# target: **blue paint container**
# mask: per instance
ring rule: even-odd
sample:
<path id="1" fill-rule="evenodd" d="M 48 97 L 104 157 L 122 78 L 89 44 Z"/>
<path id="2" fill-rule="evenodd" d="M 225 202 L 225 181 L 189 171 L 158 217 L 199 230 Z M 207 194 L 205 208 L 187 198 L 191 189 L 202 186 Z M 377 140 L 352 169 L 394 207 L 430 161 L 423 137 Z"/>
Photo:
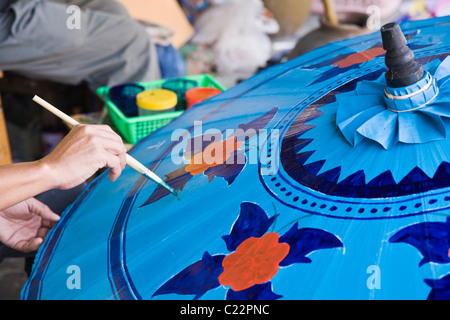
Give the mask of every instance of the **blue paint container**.
<path id="1" fill-rule="evenodd" d="M 138 108 L 136 102 L 136 97 L 139 93 L 144 91 L 146 89 L 142 86 L 134 83 L 125 84 L 116 86 L 111 88 L 109 92 L 110 97 L 113 103 L 122 111 L 125 116 L 130 117 L 134 117 L 138 115 Z"/>

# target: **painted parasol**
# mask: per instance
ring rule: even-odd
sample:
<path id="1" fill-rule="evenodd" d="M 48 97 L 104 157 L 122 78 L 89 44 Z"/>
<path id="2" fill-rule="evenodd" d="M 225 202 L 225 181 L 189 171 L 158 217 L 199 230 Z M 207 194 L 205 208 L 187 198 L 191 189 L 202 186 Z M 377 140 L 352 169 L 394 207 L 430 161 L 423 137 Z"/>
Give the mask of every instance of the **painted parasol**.
<path id="1" fill-rule="evenodd" d="M 32 273 L 22 292 L 23 299 L 328 299 L 450 299 L 450 222 L 448 218 L 450 169 L 449 108 L 449 87 L 450 17 L 401 24 L 404 37 L 396 24 L 385 26 L 381 36 L 379 32 L 330 44 L 286 63 L 268 69 L 224 93 L 194 107 L 168 125 L 138 143 L 130 153 L 160 176 L 165 176 L 168 184 L 181 190 L 180 201 L 130 169 L 125 169 L 117 183 L 111 183 L 104 174 L 94 181 L 64 214 L 39 250 Z"/>

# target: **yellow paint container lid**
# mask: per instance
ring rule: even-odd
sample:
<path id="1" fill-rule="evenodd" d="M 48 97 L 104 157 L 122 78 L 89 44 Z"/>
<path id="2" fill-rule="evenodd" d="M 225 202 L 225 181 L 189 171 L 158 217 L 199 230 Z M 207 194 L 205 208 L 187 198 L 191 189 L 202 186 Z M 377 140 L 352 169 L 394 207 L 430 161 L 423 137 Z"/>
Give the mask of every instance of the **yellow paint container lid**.
<path id="1" fill-rule="evenodd" d="M 158 111 L 162 111 L 167 110 L 173 108 L 177 105 L 177 95 L 172 91 L 164 89 L 157 89 L 153 90 L 149 90 L 139 93 L 136 97 L 136 103 L 139 107 L 144 109 Z"/>

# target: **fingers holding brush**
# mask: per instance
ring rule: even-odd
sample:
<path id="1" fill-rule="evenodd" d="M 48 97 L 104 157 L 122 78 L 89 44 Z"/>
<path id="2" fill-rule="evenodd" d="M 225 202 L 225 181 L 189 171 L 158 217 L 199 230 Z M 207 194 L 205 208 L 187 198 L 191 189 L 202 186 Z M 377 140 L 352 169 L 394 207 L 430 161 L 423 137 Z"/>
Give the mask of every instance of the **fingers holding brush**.
<path id="1" fill-rule="evenodd" d="M 103 146 L 105 150 L 119 158 L 120 167 L 117 163 L 117 159 L 114 159 L 108 154 L 108 160 L 104 157 L 98 160 L 100 161 L 104 161 L 103 165 L 101 166 L 94 162 L 90 163 L 92 168 L 97 168 L 97 170 L 105 166 L 109 166 L 111 169 L 110 179 L 113 181 L 120 175 L 123 168 L 123 160 L 125 156 L 126 164 L 128 165 L 144 176 L 152 180 L 167 189 L 178 198 L 178 192 L 171 187 L 155 174 L 138 161 L 126 153 L 122 152 L 125 148 L 120 137 L 115 134 L 112 129 L 102 125 L 92 125 L 81 127 L 85 131 L 95 127 L 98 130 L 102 130 L 92 137 L 101 137 L 105 138 L 104 142 L 108 141 L 108 144 Z M 77 121 L 61 111 L 38 96 L 34 96 L 33 100 L 57 116 L 68 124 L 80 128 L 79 124 Z M 101 153 L 101 149 L 93 149 L 97 152 Z"/>
<path id="2" fill-rule="evenodd" d="M 69 133 L 50 154 L 41 160 L 42 163 L 50 167 L 49 171 L 54 179 L 56 188 L 66 189 L 74 187 L 88 179 L 100 169 L 107 167 L 111 168 L 110 177 L 110 181 L 115 181 L 120 175 L 126 163 L 126 148 L 123 143 L 121 138 L 112 131 L 105 129 L 104 126 L 90 125 L 75 125 Z"/>
<path id="3" fill-rule="evenodd" d="M 114 154 L 108 151 L 105 151 L 104 159 L 106 160 L 105 166 L 110 168 L 109 179 L 113 182 L 117 180 L 121 174 L 122 170 L 125 168 L 126 164 L 126 158 L 125 154 Z"/>

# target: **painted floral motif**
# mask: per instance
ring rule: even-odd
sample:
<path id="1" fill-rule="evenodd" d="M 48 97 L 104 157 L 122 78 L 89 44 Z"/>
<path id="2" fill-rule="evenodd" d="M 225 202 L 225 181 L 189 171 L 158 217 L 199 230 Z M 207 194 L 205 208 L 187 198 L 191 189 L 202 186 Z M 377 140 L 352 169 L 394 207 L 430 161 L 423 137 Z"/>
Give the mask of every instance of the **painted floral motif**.
<path id="1" fill-rule="evenodd" d="M 431 262 L 443 264 L 446 263 L 450 263 L 449 248 L 450 250 L 450 218 L 447 218 L 446 222 L 425 222 L 412 225 L 404 228 L 391 237 L 389 241 L 392 243 L 407 243 L 417 248 L 422 253 L 423 257 L 419 264 L 419 267 L 426 263 Z"/>
<path id="2" fill-rule="evenodd" d="M 223 141 L 213 142 L 206 147 L 205 150 L 194 155 L 191 159 L 190 164 L 185 167 L 185 171 L 190 173 L 192 175 L 197 175 L 203 172 L 212 167 L 224 164 L 244 143 L 241 141 L 237 141 L 237 137 L 233 136 L 228 138 Z M 232 148 L 229 147 L 231 144 Z"/>
<path id="3" fill-rule="evenodd" d="M 386 53 L 386 51 L 381 47 L 373 47 L 364 51 L 358 52 L 353 53 L 344 58 L 333 63 L 333 66 L 336 66 L 340 68 L 346 68 L 366 62 L 373 59 Z"/>
<path id="4" fill-rule="evenodd" d="M 363 51 L 354 50 L 354 52 L 350 52 L 346 54 L 332 55 L 332 58 L 308 66 L 307 69 L 316 69 L 331 66 L 327 71 L 320 70 L 315 80 L 308 85 L 309 86 L 325 81 L 353 69 L 359 68 L 362 63 L 369 61 L 375 58 L 383 56 L 385 53 L 381 41 L 376 43 L 371 47 Z M 415 43 L 413 38 L 419 33 L 416 31 L 405 34 L 405 37 L 411 50 L 415 50 L 431 46 L 437 43 L 440 39 L 438 38 L 430 43 L 425 44 Z"/>
<path id="5" fill-rule="evenodd" d="M 211 141 L 211 135 L 203 135 L 197 136 L 189 140 L 187 149 L 184 155 L 186 159 L 191 159 L 190 163 L 166 175 L 165 182 L 173 188 L 182 190 L 188 181 L 194 176 L 201 174 L 208 176 L 210 182 L 216 177 L 220 177 L 226 180 L 230 186 L 245 166 L 247 159 L 245 154 L 249 148 L 242 148 L 245 144 L 270 122 L 277 115 L 278 108 L 275 107 L 265 114 L 258 118 L 246 124 L 239 124 L 238 129 L 231 135 L 223 141 Z M 171 193 L 163 187 L 158 186 L 148 199 L 142 206 L 146 206 L 167 196 Z"/>
<path id="6" fill-rule="evenodd" d="M 412 225 L 402 229 L 392 236 L 389 241 L 392 243 L 406 243 L 412 245 L 420 251 L 424 258 L 419 262 L 419 267 L 429 262 L 441 264 L 445 264 L 450 263 L 450 218 L 446 218 L 446 222 L 425 222 Z M 429 300 L 438 299 L 436 300 L 446 299 L 450 299 L 450 273 L 440 279 L 425 279 L 425 281 L 432 289 L 428 297 Z"/>
<path id="7" fill-rule="evenodd" d="M 260 238 L 252 237 L 247 239 L 241 243 L 235 252 L 225 257 L 222 263 L 224 271 L 219 277 L 219 282 L 225 286 L 229 285 L 235 291 L 241 291 L 247 289 L 255 284 L 261 284 L 266 282 L 273 278 L 278 271 L 280 262 L 286 257 L 289 252 L 290 246 L 286 243 L 279 243 L 279 234 L 272 232 L 264 235 Z"/>
<path id="8" fill-rule="evenodd" d="M 447 275 L 439 279 L 426 279 L 424 280 L 426 284 L 430 286 L 432 289 L 428 297 L 428 300 L 450 300 L 450 274 Z"/>
<path id="9" fill-rule="evenodd" d="M 220 286 L 229 287 L 226 298 L 230 300 L 238 300 L 263 299 L 267 300 L 278 299 L 283 297 L 273 292 L 271 280 L 277 275 L 281 267 L 286 267 L 296 263 L 308 263 L 312 262 L 307 255 L 316 250 L 330 248 L 343 247 L 342 242 L 334 235 L 323 230 L 311 228 L 298 229 L 298 223 L 294 224 L 282 237 L 276 232 L 268 232 L 278 215 L 270 217 L 256 204 L 244 201 L 241 205 L 241 211 L 229 234 L 222 237 L 225 242 L 230 254 L 226 255 L 215 255 L 205 252 L 201 260 L 194 263 L 183 270 L 164 283 L 153 295 L 173 294 L 194 295 L 194 299 L 198 299 L 208 291 Z"/>

